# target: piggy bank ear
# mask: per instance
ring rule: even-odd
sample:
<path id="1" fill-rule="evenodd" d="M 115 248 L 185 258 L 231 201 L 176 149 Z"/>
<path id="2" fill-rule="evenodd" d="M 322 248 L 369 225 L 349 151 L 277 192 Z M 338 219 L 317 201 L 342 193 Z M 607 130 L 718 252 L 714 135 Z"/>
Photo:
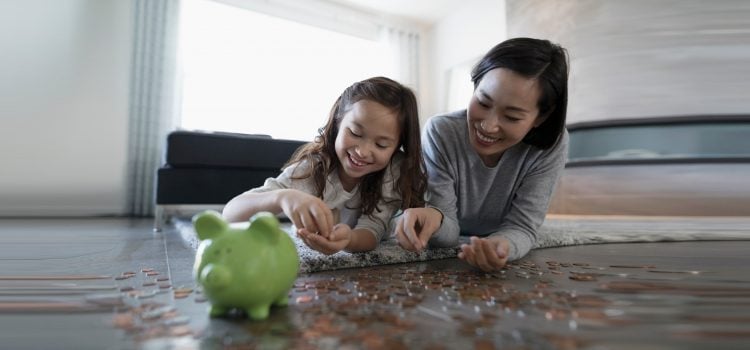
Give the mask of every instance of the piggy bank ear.
<path id="1" fill-rule="evenodd" d="M 269 239 L 274 243 L 277 238 L 277 233 L 279 229 L 279 222 L 277 218 L 272 214 L 268 212 L 260 212 L 251 217 L 250 222 L 250 226 L 247 231 L 261 232 L 265 237 Z"/>
<path id="2" fill-rule="evenodd" d="M 228 229 L 228 225 L 217 211 L 205 211 L 194 216 L 192 220 L 195 230 L 199 239 L 203 240 L 217 237 Z"/>

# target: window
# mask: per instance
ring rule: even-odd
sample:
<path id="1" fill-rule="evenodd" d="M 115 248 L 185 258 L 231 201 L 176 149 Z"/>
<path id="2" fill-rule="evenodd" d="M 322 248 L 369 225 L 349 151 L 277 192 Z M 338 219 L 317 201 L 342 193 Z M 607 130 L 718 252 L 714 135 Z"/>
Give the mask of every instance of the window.
<path id="1" fill-rule="evenodd" d="M 193 129 L 270 135 L 275 138 L 310 141 L 317 135 L 317 130 L 324 125 L 334 101 L 344 89 L 356 81 L 379 75 L 392 76 L 394 69 L 388 46 L 376 40 L 370 40 L 295 22 L 208 0 L 195 0 L 182 2 L 180 37 L 180 58 L 182 69 L 181 127 L 187 129 Z"/>
<path id="2" fill-rule="evenodd" d="M 448 88 L 446 100 L 446 111 L 455 111 L 467 108 L 474 92 L 473 84 L 471 80 L 471 72 L 474 65 L 481 59 L 476 57 L 476 59 L 457 65 L 449 70 L 448 75 Z"/>

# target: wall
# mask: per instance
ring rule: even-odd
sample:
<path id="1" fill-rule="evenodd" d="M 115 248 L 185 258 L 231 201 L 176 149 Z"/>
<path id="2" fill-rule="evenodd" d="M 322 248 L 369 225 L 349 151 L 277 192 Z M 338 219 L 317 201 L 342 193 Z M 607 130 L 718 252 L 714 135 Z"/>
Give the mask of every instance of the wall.
<path id="1" fill-rule="evenodd" d="M 2 123 L 0 130 L 0 216 L 91 215 L 122 214 L 125 210 L 128 97 L 131 35 L 131 2 L 115 0 L 28 0 L 0 2 L 0 77 L 0 116 Z"/>
<path id="2" fill-rule="evenodd" d="M 569 50 L 572 65 L 570 85 L 569 122 L 636 117 L 750 113 L 750 67 L 750 2 L 743 0 L 704 1 L 700 0 L 625 0 L 507 0 L 508 30 L 510 36 L 533 36 L 544 37 L 560 43 Z"/>
<path id="3" fill-rule="evenodd" d="M 447 106 L 449 82 L 448 78 L 451 68 L 461 65 L 473 64 L 493 46 L 506 39 L 505 0 L 467 0 L 464 6 L 458 11 L 438 22 L 428 31 L 426 39 L 426 54 L 429 59 L 423 59 L 425 66 L 421 74 L 420 92 L 422 121 L 438 113 L 447 112 Z M 464 78 L 470 82 L 468 75 Z M 468 98 L 465 103 L 468 107 Z"/>

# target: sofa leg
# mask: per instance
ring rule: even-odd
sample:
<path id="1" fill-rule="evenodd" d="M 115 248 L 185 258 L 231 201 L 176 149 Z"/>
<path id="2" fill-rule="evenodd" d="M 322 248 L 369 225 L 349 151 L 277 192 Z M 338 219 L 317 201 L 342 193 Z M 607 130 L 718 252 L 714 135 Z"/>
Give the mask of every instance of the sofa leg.
<path id="1" fill-rule="evenodd" d="M 166 219 L 165 216 L 164 210 L 161 206 L 157 205 L 155 208 L 154 222 L 153 231 L 156 232 L 161 232 Z"/>

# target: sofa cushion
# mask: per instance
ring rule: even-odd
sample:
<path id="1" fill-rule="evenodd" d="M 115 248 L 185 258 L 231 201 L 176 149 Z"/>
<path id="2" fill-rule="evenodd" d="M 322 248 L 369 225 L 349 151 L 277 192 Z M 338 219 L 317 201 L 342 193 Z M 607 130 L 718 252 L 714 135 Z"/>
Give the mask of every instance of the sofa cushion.
<path id="1" fill-rule="evenodd" d="M 166 163 L 174 168 L 192 167 L 205 168 L 215 168 L 219 167 L 279 170 L 288 160 L 297 148 L 306 143 L 302 141 L 274 139 L 267 135 L 257 135 L 230 133 L 186 131 L 174 131 L 169 134 L 167 138 Z"/>
<path id="2" fill-rule="evenodd" d="M 277 176 L 281 170 L 258 170 L 235 168 L 212 169 L 208 168 L 174 168 L 166 165 L 158 170 L 157 182 L 156 205 L 196 204 L 224 204 L 237 195 L 255 187 L 261 186 L 267 178 Z"/>

